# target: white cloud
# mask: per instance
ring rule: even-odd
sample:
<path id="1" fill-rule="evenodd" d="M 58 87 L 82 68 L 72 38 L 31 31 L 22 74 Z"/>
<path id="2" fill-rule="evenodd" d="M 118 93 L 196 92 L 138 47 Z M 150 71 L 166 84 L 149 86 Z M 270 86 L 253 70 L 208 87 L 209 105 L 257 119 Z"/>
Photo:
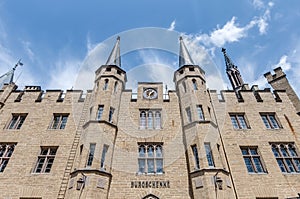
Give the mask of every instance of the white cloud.
<path id="1" fill-rule="evenodd" d="M 65 89 L 70 89 L 75 86 L 77 75 L 78 77 L 78 71 L 80 67 L 81 63 L 81 61 L 74 59 L 71 59 L 67 60 L 59 60 L 54 64 L 55 65 L 50 67 L 53 68 L 53 69 L 50 75 L 50 82 L 48 79 L 47 88 L 54 89 L 62 89 L 67 90 Z"/>
<path id="2" fill-rule="evenodd" d="M 247 35 L 247 30 L 253 26 L 251 23 L 248 25 L 244 27 L 238 27 L 238 24 L 235 23 L 236 17 L 232 17 L 232 19 L 225 24 L 222 28 L 218 28 L 211 33 L 210 36 L 211 42 L 215 45 L 219 47 L 224 46 L 225 43 L 230 43 L 238 41 L 242 38 L 246 37 Z"/>
<path id="3" fill-rule="evenodd" d="M 260 9 L 264 8 L 264 2 L 261 0 L 253 0 L 253 6 L 256 8 Z"/>
<path id="4" fill-rule="evenodd" d="M 175 28 L 176 22 L 177 21 L 173 20 L 168 29 L 169 31 L 173 31 Z"/>
<path id="5" fill-rule="evenodd" d="M 23 47 L 27 55 L 31 61 L 34 61 L 35 57 L 35 55 L 30 47 L 31 45 L 32 44 L 28 41 L 22 41 Z"/>
<path id="6" fill-rule="evenodd" d="M 291 63 L 287 61 L 288 57 L 287 55 L 283 55 L 280 59 L 278 63 L 272 66 L 273 69 L 279 67 L 280 67 L 285 71 L 289 71 L 291 68 Z"/>

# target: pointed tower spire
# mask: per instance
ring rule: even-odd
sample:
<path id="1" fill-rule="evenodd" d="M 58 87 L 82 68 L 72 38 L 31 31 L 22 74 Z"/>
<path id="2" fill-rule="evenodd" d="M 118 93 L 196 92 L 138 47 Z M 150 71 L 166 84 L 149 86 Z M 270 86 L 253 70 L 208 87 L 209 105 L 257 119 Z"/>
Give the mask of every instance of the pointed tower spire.
<path id="1" fill-rule="evenodd" d="M 186 65 L 194 65 L 194 63 L 185 45 L 183 41 L 183 39 L 180 35 L 179 41 L 180 39 L 180 45 L 179 60 L 179 67 Z"/>
<path id="2" fill-rule="evenodd" d="M 241 76 L 237 66 L 235 65 L 234 64 L 228 56 L 225 48 L 222 48 L 222 51 L 224 55 L 226 67 L 226 72 L 231 83 L 233 89 L 238 95 L 238 91 L 241 90 L 244 84 L 244 82 Z"/>
<path id="3" fill-rule="evenodd" d="M 114 46 L 108 59 L 106 63 L 106 65 L 115 65 L 119 67 L 121 67 L 121 63 L 120 50 L 120 38 L 118 35 L 117 40 Z"/>

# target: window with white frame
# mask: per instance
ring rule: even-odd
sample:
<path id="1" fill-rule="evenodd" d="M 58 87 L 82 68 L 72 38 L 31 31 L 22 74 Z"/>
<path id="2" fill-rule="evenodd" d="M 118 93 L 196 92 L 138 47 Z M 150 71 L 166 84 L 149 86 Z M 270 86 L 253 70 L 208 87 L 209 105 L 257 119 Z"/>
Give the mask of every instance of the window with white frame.
<path id="1" fill-rule="evenodd" d="M 197 169 L 195 170 L 200 169 L 200 165 L 198 152 L 197 145 L 193 145 L 191 146 L 192 150 L 194 159 L 195 169 Z"/>
<path id="2" fill-rule="evenodd" d="M 190 107 L 187 107 L 186 109 L 187 119 L 190 124 L 192 121 L 192 116 Z"/>
<path id="3" fill-rule="evenodd" d="M 9 126 L 8 124 L 7 129 L 20 129 L 24 122 L 27 115 L 28 114 L 20 113 L 13 113 L 12 115 L 12 119 L 10 121 Z"/>
<path id="4" fill-rule="evenodd" d="M 211 148 L 210 143 L 204 143 L 206 155 L 209 167 L 215 167 L 213 156 Z"/>
<path id="5" fill-rule="evenodd" d="M 50 171 L 54 162 L 55 157 L 57 150 L 58 147 L 41 147 L 41 151 L 39 156 L 34 170 L 34 173 L 50 173 Z"/>
<path id="6" fill-rule="evenodd" d="M 104 143 L 103 148 L 101 158 L 100 168 L 103 169 L 105 169 L 105 162 L 106 156 L 108 149 L 109 146 L 105 144 Z"/>
<path id="7" fill-rule="evenodd" d="M 298 152 L 296 148 L 294 143 L 271 143 L 272 151 L 276 159 L 278 165 L 282 173 L 300 173 L 300 157 Z"/>
<path id="8" fill-rule="evenodd" d="M 197 108 L 198 118 L 200 121 L 204 121 L 206 119 L 204 117 L 202 105 L 197 105 Z"/>
<path id="9" fill-rule="evenodd" d="M 140 110 L 140 129 L 161 129 L 161 111 L 159 110 L 153 110 L 149 109 L 151 110 Z"/>
<path id="10" fill-rule="evenodd" d="M 88 157 L 86 165 L 88 167 L 92 166 L 93 161 L 94 157 L 95 150 L 96 144 L 94 143 L 90 143 L 90 149 L 89 147 Z"/>
<path id="11" fill-rule="evenodd" d="M 16 145 L 16 143 L 0 143 L 0 172 L 3 172 L 7 165 L 13 153 L 14 149 Z"/>
<path id="12" fill-rule="evenodd" d="M 241 147 L 241 151 L 243 156 L 244 162 L 249 173 L 266 173 L 266 169 L 265 169 L 263 164 L 262 161 L 261 157 L 258 151 L 258 147 L 254 146 L 250 146 L 252 147 Z"/>
<path id="13" fill-rule="evenodd" d="M 279 129 L 280 127 L 278 120 L 277 121 L 275 113 L 260 113 L 262 120 L 264 124 L 267 129 Z"/>
<path id="14" fill-rule="evenodd" d="M 245 129 L 249 128 L 249 126 L 246 121 L 245 116 L 245 114 L 243 113 L 230 113 L 230 117 L 232 124 L 235 130 L 236 129 Z"/>
<path id="15" fill-rule="evenodd" d="M 68 115 L 70 114 L 64 114 L 54 113 L 53 115 L 53 119 L 49 127 L 51 129 L 63 129 L 67 126 L 66 125 L 68 119 Z"/>
<path id="16" fill-rule="evenodd" d="M 162 174 L 163 172 L 163 144 L 161 143 L 138 143 L 138 173 L 141 174 Z"/>
<path id="17" fill-rule="evenodd" d="M 97 115 L 97 120 L 101 120 L 102 118 L 103 113 L 104 109 L 104 105 L 100 105 L 98 106 Z"/>

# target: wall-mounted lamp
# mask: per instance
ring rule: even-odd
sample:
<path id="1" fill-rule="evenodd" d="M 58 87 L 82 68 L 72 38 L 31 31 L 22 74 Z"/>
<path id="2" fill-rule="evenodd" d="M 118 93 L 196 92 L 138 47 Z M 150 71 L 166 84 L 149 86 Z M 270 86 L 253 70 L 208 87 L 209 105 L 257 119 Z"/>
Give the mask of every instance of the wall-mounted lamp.
<path id="1" fill-rule="evenodd" d="M 86 181 L 86 177 L 83 173 L 82 176 L 82 177 L 77 180 L 77 184 L 76 189 L 79 190 L 83 189 L 85 186 Z"/>
<path id="2" fill-rule="evenodd" d="M 215 187 L 219 189 L 220 190 L 224 189 L 223 188 L 223 187 L 222 184 L 223 186 L 223 181 L 220 177 L 216 176 L 215 177 Z"/>

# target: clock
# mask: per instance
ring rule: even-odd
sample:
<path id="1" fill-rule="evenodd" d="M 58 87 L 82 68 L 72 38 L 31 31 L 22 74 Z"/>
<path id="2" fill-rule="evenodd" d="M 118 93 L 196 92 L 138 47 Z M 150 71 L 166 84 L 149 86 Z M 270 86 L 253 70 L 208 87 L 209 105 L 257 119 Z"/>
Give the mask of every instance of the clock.
<path id="1" fill-rule="evenodd" d="M 158 97 L 157 90 L 153 88 L 146 88 L 145 90 L 144 88 L 143 97 L 146 99 L 156 99 Z"/>

